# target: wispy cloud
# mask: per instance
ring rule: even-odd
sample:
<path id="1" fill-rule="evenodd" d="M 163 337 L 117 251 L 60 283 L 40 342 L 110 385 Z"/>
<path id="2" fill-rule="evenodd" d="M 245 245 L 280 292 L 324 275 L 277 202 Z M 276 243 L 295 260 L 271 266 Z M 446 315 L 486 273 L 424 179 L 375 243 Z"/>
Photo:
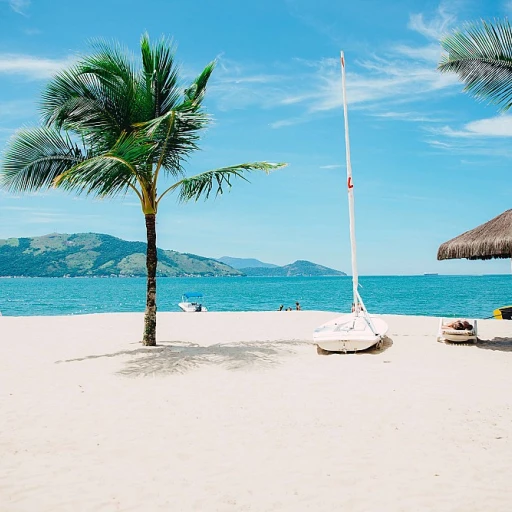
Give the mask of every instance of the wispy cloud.
<path id="1" fill-rule="evenodd" d="M 444 126 L 437 132 L 448 137 L 462 138 L 503 137 L 512 137 L 512 116 L 508 115 L 502 115 L 495 117 L 473 121 L 466 124 L 460 129 L 454 129 L 449 126 Z"/>
<path id="2" fill-rule="evenodd" d="M 432 139 L 427 141 L 430 145 L 436 147 L 444 149 L 451 149 L 455 146 L 454 145 L 446 142 L 435 139 Z"/>
<path id="3" fill-rule="evenodd" d="M 18 218 L 16 219 L 28 224 L 44 224 L 57 222 L 57 221 L 63 224 L 67 224 L 85 219 L 99 218 L 102 216 L 95 214 L 78 214 L 72 215 L 67 211 L 56 209 L 6 205 L 0 205 L 0 211 L 11 212 L 15 213 Z"/>
<path id="4" fill-rule="evenodd" d="M 334 169 L 342 167 L 342 165 L 340 164 L 332 164 L 328 165 L 320 166 L 321 169 Z"/>
<path id="5" fill-rule="evenodd" d="M 293 118 L 281 119 L 270 124 L 270 127 L 275 129 L 293 125 L 302 124 L 308 121 L 308 117 L 295 117 Z"/>
<path id="6" fill-rule="evenodd" d="M 300 107 L 301 114 L 283 118 L 274 122 L 271 127 L 279 128 L 309 121 L 312 115 L 341 108 L 342 104 L 339 63 L 338 59 L 329 58 L 318 61 L 297 60 L 288 64 L 289 72 L 274 75 L 264 74 L 265 80 L 260 79 L 255 87 L 256 80 L 250 78 L 261 74 L 252 75 L 249 70 L 245 81 L 238 78 L 243 72 L 240 66 L 236 66 L 236 73 L 231 74 L 229 65 L 225 65 L 222 77 L 216 81 L 211 89 L 215 100 L 221 109 L 242 108 L 257 105 L 263 108 L 273 108 Z M 349 63 L 347 77 L 347 97 L 349 104 L 368 109 L 378 106 L 381 110 L 384 103 L 391 105 L 410 102 L 420 99 L 424 100 L 426 95 L 449 89 L 458 84 L 457 77 L 438 73 L 434 65 L 424 62 L 424 58 L 419 59 L 408 57 L 402 48 L 392 49 L 382 56 L 375 55 L 363 61 Z"/>
<path id="7" fill-rule="evenodd" d="M 17 13 L 22 15 L 26 15 L 26 12 L 31 3 L 30 0 L 0 0 L 0 1 L 5 2 L 7 2 L 12 10 Z"/>
<path id="8" fill-rule="evenodd" d="M 67 57 L 63 59 L 52 59 L 35 56 L 19 54 L 8 54 L 4 53 L 0 55 L 0 74 L 22 75 L 30 79 L 46 79 L 51 77 L 56 73 L 65 67 L 70 65 L 74 61 L 74 57 Z"/>
<path id="9" fill-rule="evenodd" d="M 396 53 L 414 60 L 423 61 L 434 64 L 437 64 L 440 60 L 442 49 L 438 43 L 433 43 L 426 45 L 417 47 L 413 46 L 409 46 L 404 44 L 397 45 L 393 48 Z"/>
<path id="10" fill-rule="evenodd" d="M 372 112 L 368 114 L 374 117 L 396 120 L 413 122 L 430 123 L 437 123 L 441 122 L 446 119 L 440 114 L 437 117 L 432 115 L 427 114 L 423 114 L 419 112 L 411 111 L 405 111 L 401 112 L 395 111 L 388 111 L 384 112 Z"/>
<path id="11" fill-rule="evenodd" d="M 209 89 L 209 96 L 215 100 L 218 108 L 222 110 L 244 109 L 253 106 L 258 106 L 262 108 L 269 108 L 278 103 L 289 78 L 278 71 L 263 70 L 258 67 L 244 65 L 221 55 L 218 59 L 217 69 Z"/>
<path id="12" fill-rule="evenodd" d="M 455 13 L 451 10 L 454 6 L 453 2 L 449 4 L 446 2 L 440 4 L 435 14 L 428 19 L 423 13 L 419 13 L 411 14 L 409 19 L 408 28 L 421 34 L 426 37 L 437 41 L 453 27 L 457 20 Z"/>
<path id="13" fill-rule="evenodd" d="M 410 107 L 403 114 L 401 105 L 421 100 L 433 95 L 455 93 L 459 84 L 456 75 L 438 73 L 436 68 L 442 53 L 438 38 L 456 22 L 456 15 L 445 4 L 441 4 L 432 17 L 421 13 L 411 14 L 408 26 L 428 40 L 422 44 L 393 44 L 359 60 L 347 54 L 347 99 L 349 104 L 372 113 L 377 109 L 385 117 L 412 122 L 435 122 L 434 117 L 417 112 L 412 113 Z M 281 128 L 307 122 L 319 115 L 341 108 L 342 102 L 339 58 L 326 58 L 315 61 L 299 59 L 284 63 L 274 64 L 271 70 L 244 65 L 228 60 L 221 56 L 218 76 L 214 80 L 211 90 L 219 108 L 226 110 L 258 106 L 279 112 L 279 119 L 270 124 L 272 128 Z"/>
<path id="14" fill-rule="evenodd" d="M 477 155 L 502 159 L 503 157 L 512 158 L 512 150 L 509 139 L 512 137 L 512 116 L 504 116 L 506 115 L 473 121 L 465 124 L 461 127 L 452 127 L 447 125 L 437 128 L 430 128 L 428 131 L 431 135 L 424 141 L 437 150 L 448 151 L 466 156 L 471 155 Z"/>

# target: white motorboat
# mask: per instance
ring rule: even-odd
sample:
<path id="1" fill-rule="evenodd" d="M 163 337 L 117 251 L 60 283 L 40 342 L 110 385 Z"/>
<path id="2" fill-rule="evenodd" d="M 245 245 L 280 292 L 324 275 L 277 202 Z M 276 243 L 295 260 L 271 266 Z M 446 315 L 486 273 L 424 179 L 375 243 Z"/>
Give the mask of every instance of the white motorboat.
<path id="1" fill-rule="evenodd" d="M 341 53 L 342 86 L 345 128 L 345 135 L 349 213 L 353 291 L 353 299 L 352 312 L 341 316 L 322 325 L 314 331 L 313 340 L 322 350 L 334 352 L 355 352 L 367 349 L 381 343 L 387 332 L 388 326 L 384 320 L 373 315 L 369 315 L 358 292 L 358 278 L 356 252 L 354 207 L 354 187 L 350 157 L 349 133 L 348 128 L 348 116 L 345 79 L 345 63 L 343 51 Z"/>
<path id="2" fill-rule="evenodd" d="M 196 292 L 188 292 L 183 294 L 182 301 L 178 305 L 182 311 L 187 312 L 206 312 L 207 308 L 198 301 L 204 296 L 200 293 Z"/>

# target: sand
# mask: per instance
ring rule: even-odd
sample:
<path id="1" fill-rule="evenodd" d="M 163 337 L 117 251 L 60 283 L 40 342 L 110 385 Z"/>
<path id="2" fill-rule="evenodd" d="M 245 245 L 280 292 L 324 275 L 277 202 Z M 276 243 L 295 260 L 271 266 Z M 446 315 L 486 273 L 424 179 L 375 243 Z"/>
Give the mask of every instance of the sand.
<path id="1" fill-rule="evenodd" d="M 0 508 L 1 512 L 162 511 L 424 511 L 510 511 L 512 501 L 512 322 L 481 321 L 478 332 L 483 341 L 475 346 L 456 346 L 436 343 L 436 318 L 387 316 L 390 340 L 383 350 L 353 355 L 318 355 L 311 341 L 313 328 L 335 316 L 332 312 L 295 312 L 159 314 L 158 348 L 143 348 L 138 342 L 142 328 L 142 314 L 108 314 L 67 317 L 0 317 Z"/>

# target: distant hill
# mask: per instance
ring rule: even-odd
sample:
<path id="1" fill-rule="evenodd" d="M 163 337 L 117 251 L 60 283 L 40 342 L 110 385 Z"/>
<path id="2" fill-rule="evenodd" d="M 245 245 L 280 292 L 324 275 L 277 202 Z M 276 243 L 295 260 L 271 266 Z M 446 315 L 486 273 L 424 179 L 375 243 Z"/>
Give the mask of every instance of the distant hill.
<path id="1" fill-rule="evenodd" d="M 279 266 L 269 263 L 265 263 L 259 260 L 251 258 L 238 258 L 226 256 L 221 257 L 217 259 L 217 260 L 230 266 L 236 269 L 247 268 L 275 268 Z"/>
<path id="2" fill-rule="evenodd" d="M 256 267 L 239 269 L 248 276 L 271 277 L 315 276 L 346 276 L 346 273 L 307 261 L 303 260 L 298 260 L 291 264 L 279 267 L 270 268 Z"/>
<path id="3" fill-rule="evenodd" d="M 80 234 L 52 234 L 31 238 L 13 238 L 0 240 L 0 276 L 52 277 L 109 276 L 146 276 L 145 252 L 147 243 L 126 241 L 109 235 L 90 233 Z M 172 277 L 203 276 L 242 276 L 242 272 L 216 260 L 190 254 L 167 250 L 158 249 L 158 261 L 157 275 Z"/>

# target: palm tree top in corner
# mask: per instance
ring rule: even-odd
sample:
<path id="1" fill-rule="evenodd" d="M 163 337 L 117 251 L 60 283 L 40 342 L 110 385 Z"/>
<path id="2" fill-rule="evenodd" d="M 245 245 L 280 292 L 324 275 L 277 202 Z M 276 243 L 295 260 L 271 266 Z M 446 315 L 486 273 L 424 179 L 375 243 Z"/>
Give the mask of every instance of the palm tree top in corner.
<path id="1" fill-rule="evenodd" d="M 210 121 L 202 105 L 208 81 L 214 69 L 214 62 L 208 64 L 195 80 L 186 87 L 182 87 L 174 58 L 175 50 L 172 42 L 164 37 L 153 45 L 146 33 L 140 42 L 141 60 L 137 66 L 134 58 L 117 44 L 98 42 L 93 45 L 93 53 L 55 76 L 49 83 L 43 93 L 40 107 L 43 127 L 19 130 L 8 145 L 0 172 L 0 184 L 9 191 L 32 191 L 55 186 L 67 190 L 102 197 L 110 197 L 131 192 L 139 198 L 145 219 L 147 235 L 147 292 L 143 339 L 144 345 L 156 345 L 156 272 L 157 268 L 156 217 L 161 199 L 171 192 L 176 192 L 180 201 L 196 200 L 223 193 L 224 189 L 231 187 L 232 178 L 244 178 L 247 172 L 259 170 L 267 173 L 286 164 L 262 162 L 238 164 L 186 177 L 184 165 L 191 154 L 198 149 L 200 135 Z M 176 182 L 159 193 L 157 187 L 161 176 L 172 177 Z"/>
<path id="2" fill-rule="evenodd" d="M 455 72 L 465 84 L 464 90 L 477 98 L 499 106 L 502 111 L 507 111 L 512 105 L 512 28 L 508 20 L 497 20 L 492 23 L 483 20 L 477 24 L 466 25 L 463 29 L 458 29 L 441 40 L 441 45 L 447 53 L 440 62 L 438 68 L 442 72 Z"/>

